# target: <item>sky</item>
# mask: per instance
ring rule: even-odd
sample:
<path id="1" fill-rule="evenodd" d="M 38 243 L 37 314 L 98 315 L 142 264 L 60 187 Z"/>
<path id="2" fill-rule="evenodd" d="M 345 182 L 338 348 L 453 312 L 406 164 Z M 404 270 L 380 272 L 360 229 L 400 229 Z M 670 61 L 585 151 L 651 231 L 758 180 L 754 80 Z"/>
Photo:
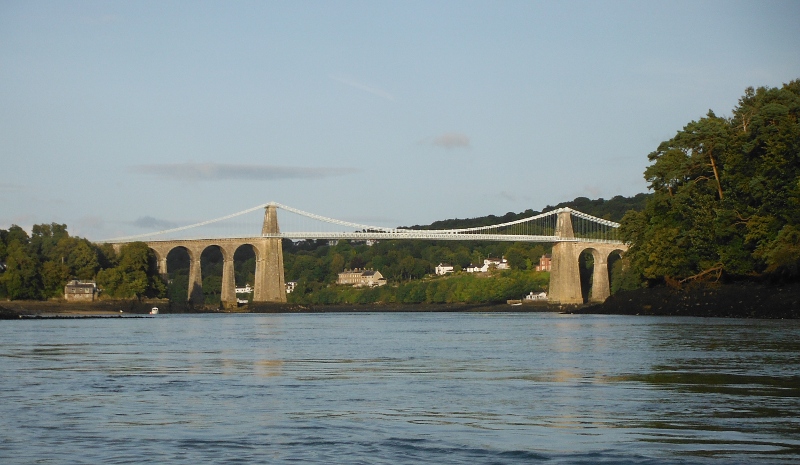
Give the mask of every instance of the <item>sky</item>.
<path id="1" fill-rule="evenodd" d="M 0 228 L 64 222 L 71 234 L 97 240 L 212 219 L 272 201 L 328 217 L 381 226 L 404 226 L 542 208 L 579 197 L 604 198 L 646 192 L 647 155 L 687 124 L 711 111 L 728 117 L 748 86 L 778 87 L 800 76 L 800 1 L 253 1 L 5 1 L 0 2 Z"/>

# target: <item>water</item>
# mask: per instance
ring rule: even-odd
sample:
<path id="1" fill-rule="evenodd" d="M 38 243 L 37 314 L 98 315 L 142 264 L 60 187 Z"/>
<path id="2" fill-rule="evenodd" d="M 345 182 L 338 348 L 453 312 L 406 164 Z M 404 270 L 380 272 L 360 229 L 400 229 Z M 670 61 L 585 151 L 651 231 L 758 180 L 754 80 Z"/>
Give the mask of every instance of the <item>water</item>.
<path id="1" fill-rule="evenodd" d="M 531 314 L 451 314 L 374 313 L 370 314 L 214 315 L 165 315 L 144 319 L 25 320 L 0 322 L 0 464 L 185 463 L 286 463 L 443 464 L 592 463 L 669 464 L 800 463 L 800 322 Z"/>

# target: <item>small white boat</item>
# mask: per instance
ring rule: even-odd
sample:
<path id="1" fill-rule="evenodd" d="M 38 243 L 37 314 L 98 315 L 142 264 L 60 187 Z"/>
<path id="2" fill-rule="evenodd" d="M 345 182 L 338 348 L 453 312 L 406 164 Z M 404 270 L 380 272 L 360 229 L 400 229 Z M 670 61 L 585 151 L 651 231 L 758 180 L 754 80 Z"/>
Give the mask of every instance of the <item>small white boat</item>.
<path id="1" fill-rule="evenodd" d="M 158 307 L 153 307 L 150 312 L 151 315 L 156 315 L 160 312 L 159 311 Z"/>

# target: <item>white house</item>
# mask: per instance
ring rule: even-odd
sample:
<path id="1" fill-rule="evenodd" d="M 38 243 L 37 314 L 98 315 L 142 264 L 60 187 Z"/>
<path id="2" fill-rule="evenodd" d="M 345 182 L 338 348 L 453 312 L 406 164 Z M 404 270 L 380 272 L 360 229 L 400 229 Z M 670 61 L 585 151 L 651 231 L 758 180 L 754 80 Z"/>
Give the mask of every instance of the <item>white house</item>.
<path id="1" fill-rule="evenodd" d="M 488 258 L 484 260 L 484 266 L 488 272 L 489 268 L 493 266 L 497 268 L 502 270 L 509 269 L 508 261 L 503 257 L 500 260 L 496 259 Z"/>
<path id="2" fill-rule="evenodd" d="M 287 294 L 292 293 L 294 290 L 297 284 L 298 283 L 294 281 L 290 281 L 285 283 L 286 291 Z"/>
<path id="3" fill-rule="evenodd" d="M 463 270 L 469 273 L 474 273 L 484 271 L 481 269 L 483 268 L 473 264 L 471 264 Z"/>
<path id="4" fill-rule="evenodd" d="M 253 289 L 250 284 L 246 284 L 245 287 L 236 287 L 235 289 L 235 293 L 238 294 L 252 293 Z"/>
<path id="5" fill-rule="evenodd" d="M 454 270 L 454 266 L 449 264 L 444 263 L 440 263 L 436 268 L 435 266 L 435 271 L 436 275 L 444 275 L 448 273 L 452 273 Z"/>
<path id="6" fill-rule="evenodd" d="M 523 298 L 527 301 L 546 301 L 547 299 L 547 294 L 544 292 L 534 293 L 532 290 L 531 292 Z"/>
<path id="7" fill-rule="evenodd" d="M 237 303 L 240 304 L 248 304 L 248 298 L 239 298 L 238 294 L 251 294 L 254 290 L 250 284 L 249 283 L 242 287 L 237 287 L 235 288 L 235 292 L 237 295 Z"/>
<path id="8" fill-rule="evenodd" d="M 486 272 L 493 267 L 500 270 L 511 269 L 507 261 L 504 257 L 500 259 L 494 259 L 490 258 L 484 259 L 483 265 L 479 267 L 479 266 L 471 264 L 464 270 L 469 273 L 482 272 Z"/>

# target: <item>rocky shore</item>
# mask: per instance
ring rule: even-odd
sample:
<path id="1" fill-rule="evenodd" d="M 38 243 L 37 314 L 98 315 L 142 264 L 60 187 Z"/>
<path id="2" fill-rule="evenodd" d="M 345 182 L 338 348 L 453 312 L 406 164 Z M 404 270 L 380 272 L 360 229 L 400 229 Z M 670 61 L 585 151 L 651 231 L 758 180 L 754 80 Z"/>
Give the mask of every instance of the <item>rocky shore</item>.
<path id="1" fill-rule="evenodd" d="M 347 312 L 510 312 L 559 312 L 563 310 L 561 307 L 543 304 L 526 304 L 514 306 L 507 304 L 490 303 L 472 304 L 462 304 L 458 303 L 450 304 L 370 304 L 310 305 L 266 303 L 249 304 L 246 311 L 252 313 L 324 313 Z"/>
<path id="2" fill-rule="evenodd" d="M 30 317 L 99 317 L 142 315 L 148 314 L 153 307 L 158 307 L 160 311 L 185 312 L 194 310 L 185 305 L 181 306 L 171 305 L 169 300 L 102 300 L 91 302 L 67 302 L 63 300 L 33 301 L 24 300 L 14 301 L 0 301 L 0 319 L 16 319 Z"/>
<path id="3" fill-rule="evenodd" d="M 604 303 L 581 307 L 568 312 L 578 314 L 610 314 L 633 315 L 684 316 L 775 319 L 800 318 L 800 283 L 777 284 L 747 281 L 724 284 L 713 284 L 697 285 L 682 289 L 675 289 L 664 286 L 621 292 L 611 296 Z"/>
<path id="4" fill-rule="evenodd" d="M 564 312 L 562 307 L 538 303 L 534 304 L 514 305 L 489 303 L 479 304 L 390 304 L 338 305 L 309 305 L 285 303 L 256 303 L 232 309 L 222 309 L 212 306 L 194 306 L 189 303 L 174 303 L 167 300 L 104 300 L 86 303 L 71 303 L 60 300 L 48 301 L 10 301 L 0 302 L 0 319 L 38 318 L 51 317 L 112 317 L 142 315 L 149 314 L 152 307 L 159 307 L 159 314 L 202 313 L 330 313 L 353 312 L 534 312 Z"/>

